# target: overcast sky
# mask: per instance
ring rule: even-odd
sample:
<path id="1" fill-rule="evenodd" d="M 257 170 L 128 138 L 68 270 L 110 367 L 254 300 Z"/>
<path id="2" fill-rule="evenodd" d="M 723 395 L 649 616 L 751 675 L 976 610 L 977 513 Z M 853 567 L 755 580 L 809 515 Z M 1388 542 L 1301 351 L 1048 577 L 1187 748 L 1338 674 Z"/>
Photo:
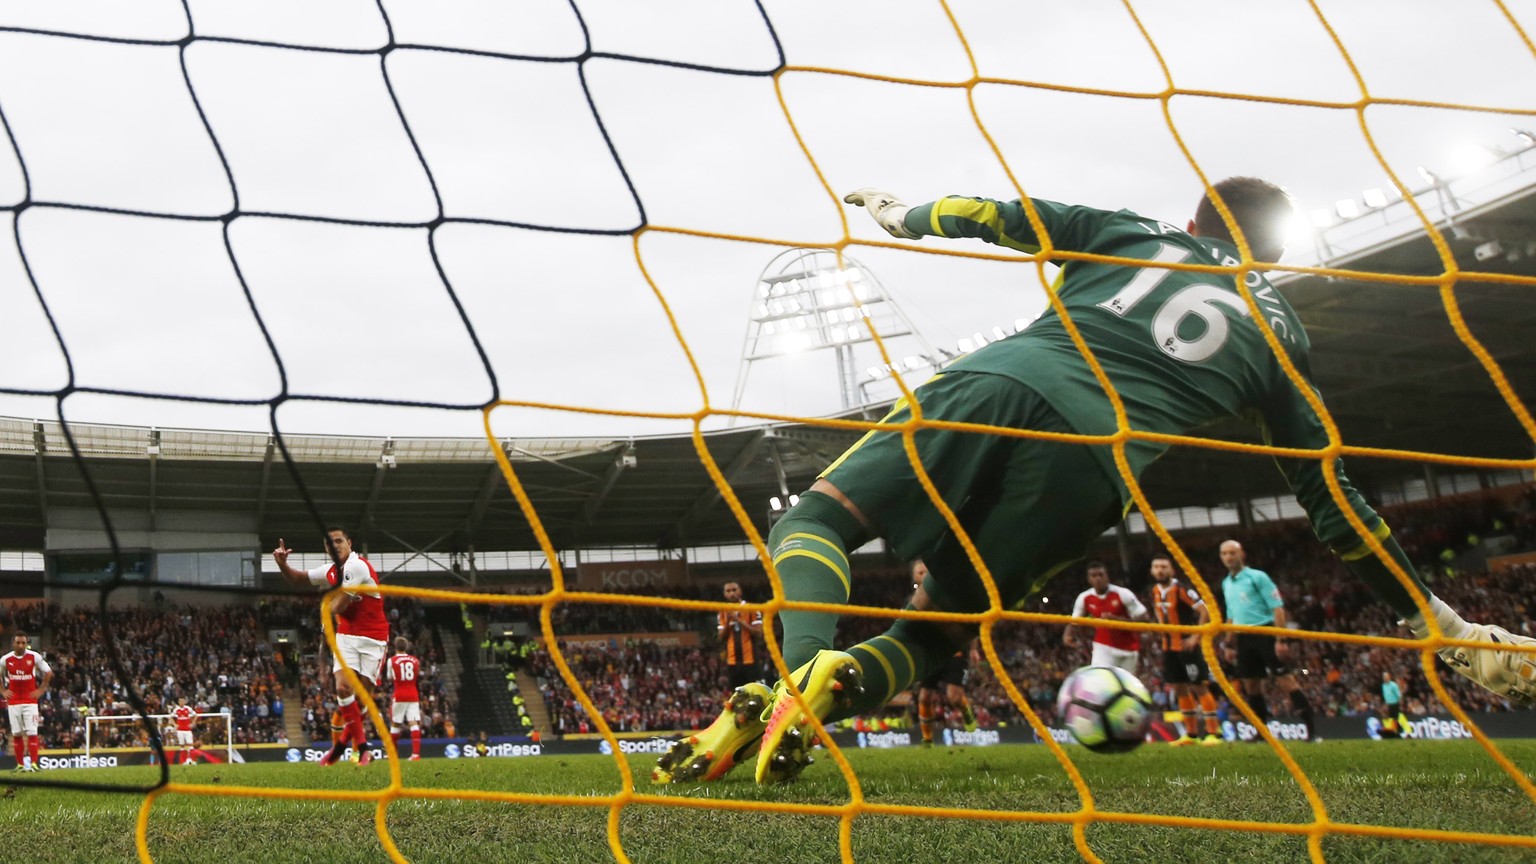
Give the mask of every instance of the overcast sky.
<path id="1" fill-rule="evenodd" d="M 794 137 L 796 129 L 835 193 L 880 185 L 916 204 L 946 194 L 1017 195 L 971 116 L 966 91 L 793 70 L 773 78 L 654 64 L 638 58 L 756 73 L 786 64 L 947 83 L 969 80 L 968 42 L 981 76 L 1025 83 L 976 85 L 978 114 L 1027 194 L 1186 222 L 1201 189 L 1155 99 L 1063 92 L 1033 84 L 1156 95 L 1168 82 L 1122 2 L 952 2 L 964 43 L 937 2 L 808 2 L 576 0 L 587 33 L 564 0 L 385 0 L 394 42 L 520 56 L 526 59 L 404 48 L 379 58 L 389 30 L 370 0 L 191 0 L 194 34 L 341 50 L 293 50 L 200 39 L 178 48 L 189 27 L 180 2 L 0 2 L 0 102 L 16 145 L 0 144 L 0 391 L 0 416 L 54 418 L 54 399 L 13 393 L 76 386 L 134 391 L 145 396 L 69 395 L 66 420 L 184 428 L 267 430 L 267 409 L 158 399 L 168 394 L 261 401 L 288 394 L 476 404 L 492 392 L 471 331 L 497 376 L 502 398 L 567 405 L 574 411 L 497 410 L 496 434 L 530 438 L 685 431 L 686 422 L 602 416 L 591 411 L 694 412 L 706 402 L 665 315 L 669 308 L 701 371 L 711 406 L 729 408 L 759 274 L 787 247 L 842 238 L 888 239 L 868 218 L 826 192 Z M 1536 109 L 1536 58 L 1493 2 L 1322 0 L 1320 7 L 1374 97 L 1457 103 L 1499 112 L 1373 105 L 1363 116 L 1389 166 L 1411 189 L 1423 186 L 1417 165 L 1450 176 L 1468 145 L 1514 148 Z M 1312 7 L 1301 0 L 1215 3 L 1158 0 L 1133 4 L 1178 89 L 1349 103 L 1364 96 Z M 1168 103 L 1174 126 L 1210 178 L 1256 173 L 1287 186 L 1305 213 L 1392 183 L 1369 149 L 1355 111 L 1179 94 Z M 1045 303 L 1033 266 L 925 254 L 995 248 L 928 237 L 907 251 L 850 247 L 932 344 L 952 350 L 959 339 L 1037 315 Z M 479 413 L 293 401 L 278 413 L 284 432 L 469 437 L 483 434 Z M 743 409 L 819 417 L 841 407 L 830 352 L 753 366 Z M 651 230 L 632 240 L 642 209 L 652 228 L 767 238 L 757 243 Z M 145 46 L 15 32 L 15 28 L 159 41 Z M 1536 0 L 1505 3 L 1527 33 L 1536 30 Z M 63 338 L 68 365 L 23 267 L 24 259 Z M 1314 264 L 1313 245 L 1302 237 L 1286 262 Z M 164 214 L 151 219 L 48 205 L 73 205 Z M 439 217 L 429 170 L 449 221 L 431 234 L 421 225 Z M 614 232 L 599 237 L 496 223 Z M 368 227 L 280 217 L 288 215 L 379 223 Z M 638 59 L 577 58 L 589 49 Z M 417 161 L 400 113 L 426 159 Z"/>

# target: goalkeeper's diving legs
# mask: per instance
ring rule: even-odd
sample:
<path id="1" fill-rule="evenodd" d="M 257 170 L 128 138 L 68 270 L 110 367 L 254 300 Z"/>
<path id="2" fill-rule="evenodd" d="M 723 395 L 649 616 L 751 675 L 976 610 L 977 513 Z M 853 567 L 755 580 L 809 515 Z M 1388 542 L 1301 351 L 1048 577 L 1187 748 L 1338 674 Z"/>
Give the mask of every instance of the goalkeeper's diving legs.
<path id="1" fill-rule="evenodd" d="M 722 777 L 738 764 L 754 755 L 761 741 L 765 724 L 761 717 L 770 706 L 774 695 L 764 684 L 753 682 L 737 688 L 728 699 L 721 713 L 710 726 L 677 742 L 661 757 L 652 772 L 652 782 L 657 784 L 715 780 Z"/>

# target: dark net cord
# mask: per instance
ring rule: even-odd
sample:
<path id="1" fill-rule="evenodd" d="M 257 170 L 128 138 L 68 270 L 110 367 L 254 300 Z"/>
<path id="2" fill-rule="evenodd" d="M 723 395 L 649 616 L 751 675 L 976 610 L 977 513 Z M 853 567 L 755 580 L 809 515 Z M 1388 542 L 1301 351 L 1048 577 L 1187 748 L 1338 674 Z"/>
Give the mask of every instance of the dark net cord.
<path id="1" fill-rule="evenodd" d="M 109 597 L 121 588 L 157 588 L 157 581 L 127 583 L 122 549 L 109 510 L 66 420 L 66 400 L 77 393 L 223 405 L 270 405 L 270 427 L 283 461 L 320 534 L 335 521 L 322 511 L 306 484 L 303 470 L 290 453 L 276 414 L 286 402 L 305 401 L 480 412 L 499 400 L 500 389 L 494 369 L 439 257 L 435 232 L 446 224 L 475 224 L 544 232 L 606 236 L 631 236 L 646 226 L 645 207 L 591 93 L 584 67 L 591 60 L 614 60 L 675 68 L 706 74 L 771 77 L 784 67 L 783 51 L 773 24 L 759 2 L 754 3 L 779 56 L 775 68 L 758 70 L 714 66 L 592 50 L 590 31 L 576 0 L 570 0 L 570 11 L 580 26 L 586 48 L 578 54 L 558 57 L 526 55 L 398 42 L 382 0 L 376 4 L 386 29 L 385 43 L 374 49 L 348 49 L 199 35 L 190 6 L 183 0 L 186 34 L 175 40 L 136 39 L 17 27 L 0 27 L 0 32 L 72 40 L 149 47 L 177 46 L 180 67 L 187 91 L 228 182 L 233 204 L 228 212 L 212 215 L 144 211 L 64 201 L 34 200 L 26 156 L 0 103 L 0 124 L 20 166 L 24 190 L 21 200 L 0 208 L 13 214 L 13 235 L 20 262 L 65 362 L 65 385 L 49 391 L 0 385 L 0 394 L 53 397 L 61 430 L 97 511 L 117 566 L 100 588 L 98 602 L 103 638 L 112 670 L 124 685 L 129 703 L 140 717 L 161 767 L 158 783 L 142 786 L 24 778 L 10 781 L 20 785 L 145 794 L 171 782 L 163 743 L 138 686 L 123 663 L 108 610 Z M 221 223 L 225 252 L 280 375 L 279 391 L 268 399 L 227 398 L 76 385 L 70 352 L 28 258 L 22 232 L 22 218 L 30 211 L 49 209 L 83 211 L 127 217 Z M 376 228 L 424 228 L 432 264 L 478 355 L 491 389 L 485 401 L 472 403 L 363 398 L 336 394 L 291 393 L 282 357 L 261 314 L 230 239 L 230 226 L 240 219 L 275 219 Z M 240 186 L 186 64 L 186 48 L 199 42 L 346 55 L 378 55 L 380 73 L 401 126 L 430 185 L 437 215 L 426 222 L 350 219 L 293 213 L 247 210 L 241 207 Z M 575 65 L 590 114 L 640 216 L 637 225 L 627 229 L 588 228 L 480 218 L 453 217 L 446 214 L 436 179 L 391 81 L 388 58 L 397 51 L 430 51 L 513 61 Z M 258 588 L 177 584 L 176 590 L 250 596 L 313 595 L 305 590 L 275 592 Z M 44 588 L 59 584 L 44 576 Z"/>

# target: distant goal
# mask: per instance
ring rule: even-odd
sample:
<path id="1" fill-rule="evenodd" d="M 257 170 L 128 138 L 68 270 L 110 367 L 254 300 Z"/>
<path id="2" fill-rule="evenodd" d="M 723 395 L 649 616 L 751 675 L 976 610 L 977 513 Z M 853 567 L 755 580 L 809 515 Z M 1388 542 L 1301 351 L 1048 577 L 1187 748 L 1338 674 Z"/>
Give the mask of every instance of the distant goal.
<path id="1" fill-rule="evenodd" d="M 125 715 L 92 715 L 85 718 L 84 754 L 88 759 L 95 752 L 131 747 L 152 747 L 145 730 L 142 715 L 129 714 Z M 232 716 L 225 713 L 197 713 L 194 740 L 204 751 L 217 752 L 213 748 L 222 746 L 225 761 L 244 761 L 234 753 Z M 180 749 L 175 740 L 173 719 L 171 714 L 153 714 L 149 716 L 159 733 L 164 751 L 169 754 Z M 113 735 L 114 728 L 126 726 L 129 731 L 120 735 Z"/>

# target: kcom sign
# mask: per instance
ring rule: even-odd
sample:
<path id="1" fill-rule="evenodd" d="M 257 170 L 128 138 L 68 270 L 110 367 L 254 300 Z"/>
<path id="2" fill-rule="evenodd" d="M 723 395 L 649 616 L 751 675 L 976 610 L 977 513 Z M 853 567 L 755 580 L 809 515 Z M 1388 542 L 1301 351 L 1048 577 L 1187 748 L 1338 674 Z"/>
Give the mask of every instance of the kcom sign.
<path id="1" fill-rule="evenodd" d="M 578 566 L 577 583 L 580 590 L 602 592 L 627 592 L 639 589 L 670 588 L 688 584 L 688 572 L 684 562 L 675 560 L 662 561 L 583 563 Z"/>

